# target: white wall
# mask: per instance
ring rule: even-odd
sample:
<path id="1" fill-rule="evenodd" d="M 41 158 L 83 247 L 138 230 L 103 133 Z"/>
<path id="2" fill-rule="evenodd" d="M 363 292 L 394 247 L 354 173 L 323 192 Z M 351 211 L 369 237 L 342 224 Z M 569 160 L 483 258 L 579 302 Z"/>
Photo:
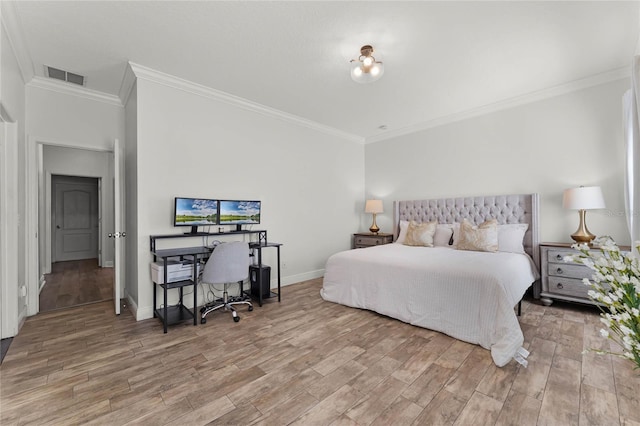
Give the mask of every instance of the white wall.
<path id="1" fill-rule="evenodd" d="M 254 199 L 262 201 L 262 223 L 253 229 L 267 229 L 269 239 L 284 244 L 281 250 L 283 283 L 292 283 L 321 275 L 327 258 L 333 253 L 350 247 L 350 236 L 359 226 L 359 207 L 364 191 L 364 146 L 295 124 L 233 106 L 205 96 L 201 96 L 142 79 L 137 80 L 137 204 L 138 292 L 138 319 L 151 316 L 152 292 L 149 263 L 152 259 L 149 249 L 149 236 L 153 234 L 179 233 L 183 230 L 172 227 L 173 197 L 180 196 L 225 199 Z M 275 265 L 275 250 L 264 250 L 265 263 Z M 201 240 L 183 243 L 199 245 Z"/>
<path id="2" fill-rule="evenodd" d="M 0 106 L 4 111 L 1 115 L 17 124 L 17 137 L 8 138 L 10 146 L 4 145 L 2 151 L 5 157 L 2 162 L 3 189 L 1 194 L 3 203 L 2 210 L 8 214 L 0 216 L 0 228 L 5 230 L 0 237 L 11 244 L 4 253 L 0 253 L 3 257 L 2 264 L 3 270 L 0 276 L 0 294 L 4 295 L 0 303 L 1 316 L 0 337 L 10 337 L 17 334 L 19 323 L 25 318 L 27 311 L 27 298 L 20 295 L 19 288 L 26 283 L 25 270 L 25 243 L 26 233 L 24 224 L 25 210 L 25 178 L 24 169 L 18 166 L 25 163 L 25 96 L 24 83 L 16 56 L 7 34 L 3 17 L 0 26 Z M 6 142 L 3 135 L 3 144 Z"/>
<path id="3" fill-rule="evenodd" d="M 622 96 L 630 81 L 620 80 L 537 102 L 367 145 L 365 151 L 366 189 L 367 195 L 381 197 L 389 214 L 379 216 L 378 224 L 382 228 L 391 229 L 393 200 L 456 196 L 491 195 L 510 193 L 539 193 L 541 201 L 541 241 L 571 241 L 570 236 L 578 227 L 578 212 L 562 209 L 562 191 L 569 187 L 600 185 L 603 189 L 607 210 L 587 212 L 587 225 L 595 235 L 611 235 L 619 244 L 630 244 L 624 216 L 623 174 L 624 160 L 622 125 Z"/>

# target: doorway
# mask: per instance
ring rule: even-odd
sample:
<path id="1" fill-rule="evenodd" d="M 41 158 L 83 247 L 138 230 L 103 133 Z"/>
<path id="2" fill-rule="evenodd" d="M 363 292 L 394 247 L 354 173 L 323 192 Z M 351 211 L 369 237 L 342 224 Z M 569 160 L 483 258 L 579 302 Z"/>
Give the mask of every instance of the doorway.
<path id="1" fill-rule="evenodd" d="M 99 241 L 101 211 L 100 210 L 100 178 L 90 177 L 56 175 L 51 174 L 51 239 L 51 272 L 44 275 L 44 285 L 39 297 L 40 312 L 103 301 L 112 299 L 113 275 L 113 268 L 102 268 L 100 256 L 101 251 Z"/>

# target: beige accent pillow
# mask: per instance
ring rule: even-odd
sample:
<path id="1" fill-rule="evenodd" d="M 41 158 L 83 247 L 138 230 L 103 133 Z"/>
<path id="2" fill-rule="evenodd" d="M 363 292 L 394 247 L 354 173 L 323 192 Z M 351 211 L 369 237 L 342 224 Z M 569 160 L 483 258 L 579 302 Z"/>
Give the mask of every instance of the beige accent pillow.
<path id="1" fill-rule="evenodd" d="M 433 247 L 433 238 L 435 233 L 437 222 L 435 221 L 417 224 L 419 223 L 412 221 L 408 225 L 405 239 L 403 243 L 404 245 Z"/>
<path id="2" fill-rule="evenodd" d="M 466 218 L 460 225 L 460 234 L 456 249 L 464 250 L 479 251 L 494 252 L 498 251 L 498 231 L 497 220 L 493 219 L 485 222 L 477 226 L 472 225 Z"/>

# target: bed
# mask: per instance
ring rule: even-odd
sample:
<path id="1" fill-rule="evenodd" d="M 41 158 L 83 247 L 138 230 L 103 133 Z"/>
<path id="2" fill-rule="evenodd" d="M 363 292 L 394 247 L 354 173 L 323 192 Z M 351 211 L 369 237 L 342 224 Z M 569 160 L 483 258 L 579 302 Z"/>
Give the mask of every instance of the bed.
<path id="1" fill-rule="evenodd" d="M 350 250 L 334 254 L 327 260 L 321 295 L 325 300 L 353 307 L 371 310 L 408 323 L 441 332 L 458 339 L 489 349 L 495 365 L 504 366 L 513 358 L 526 365 L 526 351 L 522 348 L 523 336 L 514 309 L 526 291 L 539 277 L 539 253 L 538 194 L 509 195 L 402 201 L 394 202 L 394 243 L 363 249 Z M 514 226 L 523 229 L 521 250 L 489 252 L 457 249 L 450 245 L 431 247 L 409 246 L 398 242 L 401 222 L 405 226 L 408 221 L 424 224 L 435 221 L 442 225 L 459 223 L 466 220 L 477 226 L 494 218 L 502 229 L 510 229 Z"/>

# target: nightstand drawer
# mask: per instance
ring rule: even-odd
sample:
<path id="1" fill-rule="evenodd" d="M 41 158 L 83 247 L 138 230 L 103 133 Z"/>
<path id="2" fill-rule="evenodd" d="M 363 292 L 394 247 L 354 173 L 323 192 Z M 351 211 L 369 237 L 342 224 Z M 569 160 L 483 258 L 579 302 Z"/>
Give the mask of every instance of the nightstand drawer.
<path id="1" fill-rule="evenodd" d="M 546 266 L 548 267 L 547 272 L 549 276 L 558 277 L 572 278 L 576 279 L 591 278 L 594 271 L 587 267 L 586 266 L 568 263 L 550 263 Z"/>
<path id="2" fill-rule="evenodd" d="M 592 288 L 584 284 L 582 280 L 576 279 L 557 277 L 553 277 L 549 277 L 548 290 L 551 293 L 585 299 L 589 300 L 588 291 Z"/>
<path id="3" fill-rule="evenodd" d="M 368 237 L 357 236 L 359 237 L 355 237 L 355 244 L 357 245 L 370 246 L 384 244 L 384 239 L 380 238 Z"/>
<path id="4" fill-rule="evenodd" d="M 565 262 L 564 259 L 567 256 L 579 254 L 576 250 L 571 249 L 569 250 L 547 250 L 547 262 L 551 263 L 574 264 L 576 262 Z"/>
<path id="5" fill-rule="evenodd" d="M 362 233 L 355 233 L 353 240 L 354 244 L 354 248 L 363 248 L 392 243 L 393 241 L 393 235 L 385 233 L 372 234 Z"/>

